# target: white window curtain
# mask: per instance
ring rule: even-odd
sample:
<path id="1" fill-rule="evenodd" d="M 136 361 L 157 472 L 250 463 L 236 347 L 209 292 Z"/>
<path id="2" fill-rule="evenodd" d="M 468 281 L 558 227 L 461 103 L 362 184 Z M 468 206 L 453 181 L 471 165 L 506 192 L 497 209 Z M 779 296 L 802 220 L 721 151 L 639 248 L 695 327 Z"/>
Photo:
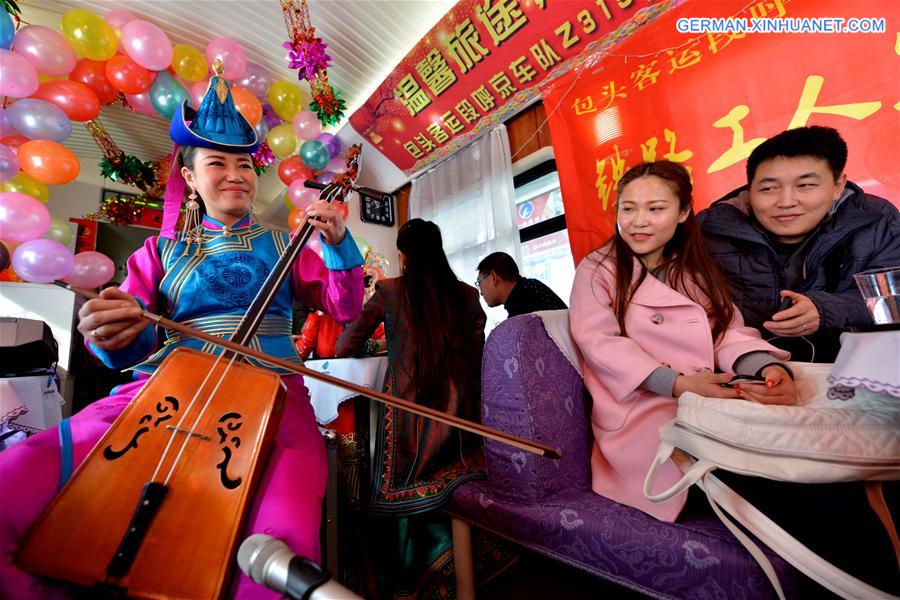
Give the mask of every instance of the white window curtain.
<path id="1" fill-rule="evenodd" d="M 488 254 L 498 251 L 507 252 L 521 266 L 519 235 L 515 217 L 515 198 L 509 142 L 506 127 L 501 125 L 413 181 L 410 198 L 410 218 L 416 217 L 435 222 L 441 229 L 444 248 L 451 266 L 459 278 L 472 285 L 477 277 L 477 263 Z M 483 304 L 488 318 L 487 331 L 507 317 L 503 307 L 490 308 Z"/>

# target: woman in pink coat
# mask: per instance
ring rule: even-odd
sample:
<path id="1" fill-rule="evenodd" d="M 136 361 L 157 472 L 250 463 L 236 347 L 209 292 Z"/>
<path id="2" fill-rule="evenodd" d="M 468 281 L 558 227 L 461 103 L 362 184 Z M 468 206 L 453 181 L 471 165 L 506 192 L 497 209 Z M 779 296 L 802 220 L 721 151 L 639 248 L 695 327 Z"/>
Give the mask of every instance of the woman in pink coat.
<path id="1" fill-rule="evenodd" d="M 686 492 L 658 505 L 643 497 L 643 481 L 659 444 L 658 428 L 676 416 L 677 397 L 686 390 L 707 396 L 745 398 L 770 403 L 794 403 L 797 398 L 789 369 L 778 361 L 788 359 L 788 354 L 763 341 L 756 330 L 743 325 L 742 317 L 731 302 L 729 289 L 706 252 L 692 210 L 690 175 L 681 165 L 666 161 L 637 165 L 625 174 L 618 184 L 617 232 L 604 246 L 587 256 L 578 266 L 571 296 L 570 329 L 583 355 L 585 383 L 593 398 L 592 424 L 595 440 L 592 455 L 592 488 L 597 493 L 666 521 L 674 521 L 685 504 Z M 669 460 L 657 476 L 659 489 L 668 488 L 681 477 L 677 466 Z M 760 375 L 766 378 L 764 383 L 722 387 L 735 373 Z"/>

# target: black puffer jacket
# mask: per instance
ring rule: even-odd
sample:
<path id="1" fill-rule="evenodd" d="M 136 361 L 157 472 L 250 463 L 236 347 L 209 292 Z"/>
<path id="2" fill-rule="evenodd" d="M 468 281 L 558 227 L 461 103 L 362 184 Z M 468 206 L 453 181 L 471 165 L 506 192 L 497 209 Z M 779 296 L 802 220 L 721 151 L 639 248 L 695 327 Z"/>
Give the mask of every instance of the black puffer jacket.
<path id="1" fill-rule="evenodd" d="M 864 270 L 900 266 L 900 219 L 897 208 L 884 199 L 867 194 L 855 184 L 848 181 L 844 195 L 830 218 L 824 222 L 807 249 L 801 283 L 793 290 L 810 298 L 820 313 L 820 330 L 806 338 L 815 345 L 815 362 L 833 362 L 839 348 L 839 334 L 851 328 L 872 324 L 872 319 L 852 276 Z M 735 301 L 748 325 L 758 328 L 765 339 L 773 336 L 761 326 L 776 312 L 781 300 L 779 293 L 785 286 L 785 273 L 776 251 L 766 236 L 752 226 L 747 188 L 743 186 L 699 213 L 698 218 L 712 256 L 731 283 Z M 779 338 L 771 343 L 790 351 L 794 360 L 807 361 L 811 359 L 810 347 L 801 338 Z"/>

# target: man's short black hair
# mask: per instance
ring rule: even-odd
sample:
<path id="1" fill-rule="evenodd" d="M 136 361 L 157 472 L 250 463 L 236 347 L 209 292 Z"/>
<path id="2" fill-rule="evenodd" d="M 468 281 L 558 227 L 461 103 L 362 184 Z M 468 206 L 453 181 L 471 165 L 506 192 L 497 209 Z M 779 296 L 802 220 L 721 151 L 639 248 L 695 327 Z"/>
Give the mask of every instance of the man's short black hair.
<path id="1" fill-rule="evenodd" d="M 519 270 L 513 258 L 509 255 L 503 252 L 495 252 L 485 257 L 478 265 L 477 269 L 480 273 L 493 272 L 504 280 L 511 281 L 517 281 L 520 277 Z"/>
<path id="2" fill-rule="evenodd" d="M 847 162 L 848 150 L 846 142 L 842 139 L 838 131 L 830 127 L 816 126 L 811 126 L 787 130 L 767 140 L 755 148 L 748 159 L 746 165 L 748 184 L 752 183 L 759 165 L 763 162 L 778 157 L 785 157 L 789 158 L 807 156 L 826 160 L 836 181 L 843 172 Z"/>

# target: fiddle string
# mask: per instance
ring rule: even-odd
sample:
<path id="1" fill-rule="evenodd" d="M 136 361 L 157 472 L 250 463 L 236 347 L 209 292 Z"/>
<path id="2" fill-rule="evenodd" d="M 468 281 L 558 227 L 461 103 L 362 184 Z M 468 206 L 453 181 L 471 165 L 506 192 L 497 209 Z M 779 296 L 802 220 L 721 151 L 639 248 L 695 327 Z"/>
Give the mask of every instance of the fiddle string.
<path id="1" fill-rule="evenodd" d="M 234 354 L 226 365 L 218 379 L 214 388 L 207 398 L 187 432 L 179 450 L 172 463 L 164 481 L 162 485 L 168 485 L 181 458 L 188 444 L 195 433 L 202 417 L 211 403 L 238 355 Z M 191 400 L 188 404 L 173 431 L 151 478 L 151 482 L 155 481 L 177 434 L 183 431 L 181 426 L 193 407 L 225 353 L 220 353 L 211 367 Z M 335 185 L 326 188 L 321 195 L 330 204 L 343 188 Z M 306 235 L 304 245 L 315 231 L 312 227 L 304 233 L 302 224 L 297 235 Z M 254 315 L 254 319 L 258 322 L 264 315 Z M 249 340 L 237 340 L 241 343 L 247 343 Z M 276 293 L 277 289 L 271 292 Z"/>

